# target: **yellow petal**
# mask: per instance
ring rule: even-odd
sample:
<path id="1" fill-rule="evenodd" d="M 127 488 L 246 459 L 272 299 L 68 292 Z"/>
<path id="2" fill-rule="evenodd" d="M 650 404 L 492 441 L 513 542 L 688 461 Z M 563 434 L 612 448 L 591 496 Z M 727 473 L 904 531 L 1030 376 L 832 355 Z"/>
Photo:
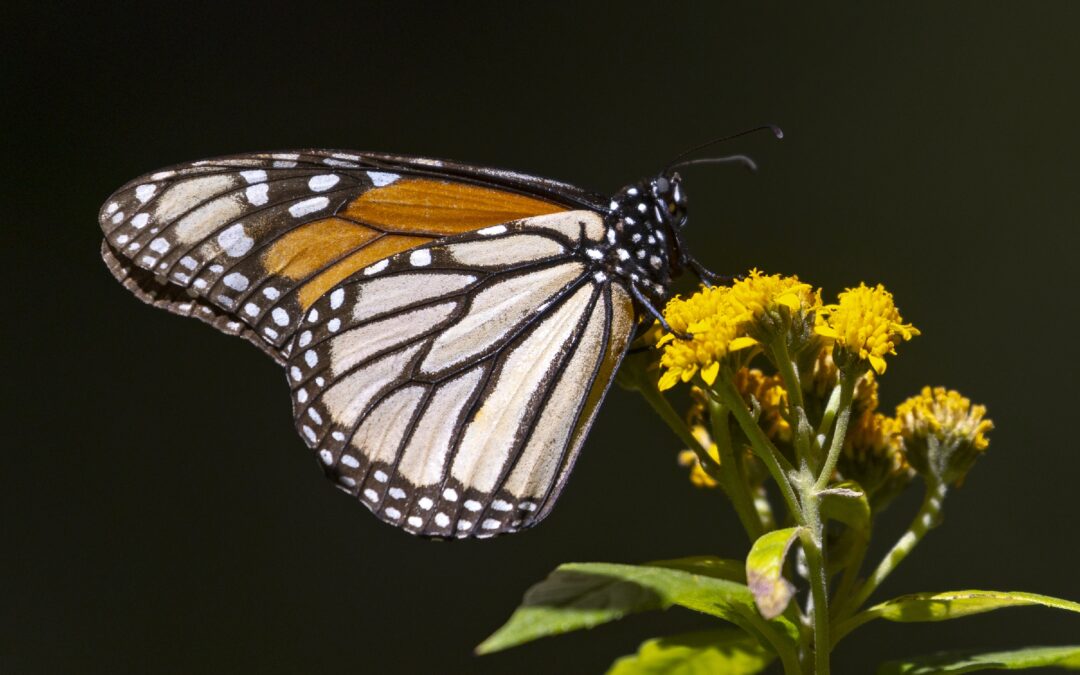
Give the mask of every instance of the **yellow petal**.
<path id="1" fill-rule="evenodd" d="M 701 375 L 703 380 L 709 385 L 713 385 L 718 374 L 720 363 L 715 361 L 701 369 Z"/>
<path id="2" fill-rule="evenodd" d="M 751 337 L 744 336 L 733 339 L 729 344 L 728 351 L 736 351 L 757 345 L 758 341 Z"/>
<path id="3" fill-rule="evenodd" d="M 797 311 L 800 307 L 800 301 L 798 297 L 795 293 L 786 293 L 779 296 L 775 300 L 775 302 L 786 307 L 792 312 Z"/>
<path id="4" fill-rule="evenodd" d="M 838 332 L 831 327 L 825 324 L 815 326 L 815 333 L 824 337 L 835 339 L 840 337 Z"/>
<path id="5" fill-rule="evenodd" d="M 874 371 L 879 374 L 884 374 L 886 369 L 886 363 L 883 357 L 872 354 L 870 354 L 868 358 Z"/>
<path id="6" fill-rule="evenodd" d="M 656 347 L 660 347 L 673 340 L 674 340 L 674 335 L 670 333 L 665 333 L 656 343 Z"/>
<path id="7" fill-rule="evenodd" d="M 658 383 L 658 388 L 660 391 L 664 391 L 673 387 L 679 380 L 678 374 L 670 369 L 663 374 Z"/>

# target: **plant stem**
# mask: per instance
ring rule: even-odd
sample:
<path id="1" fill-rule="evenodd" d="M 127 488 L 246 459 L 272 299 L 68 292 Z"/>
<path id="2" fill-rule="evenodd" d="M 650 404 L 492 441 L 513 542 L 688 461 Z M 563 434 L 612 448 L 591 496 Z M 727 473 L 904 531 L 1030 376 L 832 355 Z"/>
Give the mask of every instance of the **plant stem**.
<path id="1" fill-rule="evenodd" d="M 686 446 L 695 452 L 703 468 L 710 477 L 720 482 L 722 474 L 721 468 L 697 439 L 692 434 L 681 416 L 677 413 L 663 394 L 653 386 L 646 385 L 637 388 L 653 409 Z"/>
<path id="2" fill-rule="evenodd" d="M 827 576 L 821 543 L 822 527 L 819 514 L 817 496 L 804 494 L 808 525 L 802 531 L 800 537 L 809 569 L 812 602 L 814 641 L 814 675 L 828 675 L 830 670 L 829 657 L 830 650 Z"/>
<path id="3" fill-rule="evenodd" d="M 802 388 L 798 373 L 788 351 L 786 341 L 786 335 L 779 335 L 769 347 L 772 359 L 775 364 L 783 382 L 787 393 L 788 403 L 787 417 L 795 438 L 794 444 L 799 462 L 810 461 L 810 429 L 801 423 L 800 410 L 805 416 L 805 409 Z"/>
<path id="4" fill-rule="evenodd" d="M 720 461 L 719 483 L 730 500 L 751 542 L 756 541 L 764 532 L 764 526 L 736 461 L 729 428 L 729 410 L 709 396 L 708 401 L 713 440 L 716 444 Z"/>
<path id="5" fill-rule="evenodd" d="M 831 392 L 817 432 L 818 436 L 823 440 L 828 437 L 828 431 L 831 426 L 839 408 L 840 399 L 841 385 L 838 383 Z"/>
<path id="6" fill-rule="evenodd" d="M 940 522 L 942 506 L 947 490 L 947 485 L 939 479 L 928 478 L 923 503 L 910 526 L 883 558 L 873 573 L 845 605 L 842 610 L 854 612 L 858 610 L 873 592 L 910 553 L 927 533 Z"/>
<path id="7" fill-rule="evenodd" d="M 832 477 L 844 443 L 851 415 L 851 405 L 856 383 L 861 374 L 857 368 L 849 367 L 841 371 L 840 392 L 837 417 L 828 454 L 814 487 L 816 492 L 825 489 Z"/>
<path id="8" fill-rule="evenodd" d="M 756 455 L 763 461 L 780 489 L 790 513 L 797 523 L 801 525 L 805 524 L 801 506 L 791 484 L 790 475 L 794 469 L 767 437 L 750 414 L 744 402 L 728 377 L 722 377 L 717 381 L 719 386 L 711 390 L 732 413 L 742 429 L 749 439 Z"/>

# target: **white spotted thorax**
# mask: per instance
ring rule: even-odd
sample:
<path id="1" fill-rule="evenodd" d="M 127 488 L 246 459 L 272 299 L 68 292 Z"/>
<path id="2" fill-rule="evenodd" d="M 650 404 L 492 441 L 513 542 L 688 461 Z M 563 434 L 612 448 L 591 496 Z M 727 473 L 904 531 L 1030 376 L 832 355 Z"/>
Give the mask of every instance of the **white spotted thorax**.
<path id="1" fill-rule="evenodd" d="M 677 257 L 677 232 L 686 223 L 686 196 L 681 186 L 681 177 L 677 173 L 669 176 L 662 175 L 626 186 L 615 195 L 609 204 L 610 212 L 605 221 L 607 228 L 607 246 L 603 256 L 604 266 L 609 273 L 621 277 L 655 301 L 662 302 L 667 296 L 673 273 L 672 260 Z"/>

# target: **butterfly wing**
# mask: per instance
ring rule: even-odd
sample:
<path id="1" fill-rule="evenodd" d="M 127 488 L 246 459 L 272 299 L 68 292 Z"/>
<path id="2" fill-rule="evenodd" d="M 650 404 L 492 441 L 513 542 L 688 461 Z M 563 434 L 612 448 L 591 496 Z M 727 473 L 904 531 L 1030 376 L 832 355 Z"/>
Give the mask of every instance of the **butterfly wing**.
<path id="1" fill-rule="evenodd" d="M 299 330 L 288 366 L 298 430 L 322 461 L 329 476 L 386 522 L 428 536 L 484 537 L 531 527 L 547 515 L 562 486 L 621 358 L 634 325 L 634 307 L 624 287 L 591 265 L 583 250 L 603 239 L 603 219 L 592 211 L 572 211 L 523 219 L 438 241 L 377 262 L 354 275 L 313 303 Z"/>
<path id="2" fill-rule="evenodd" d="M 283 364 L 300 316 L 321 296 L 351 274 L 391 255 L 439 239 L 520 218 L 563 212 L 580 205 L 596 205 L 597 198 L 564 184 L 525 175 L 434 160 L 387 155 L 308 151 L 304 152 L 241 155 L 180 165 L 138 178 L 114 193 L 98 215 L 105 237 L 101 253 L 113 274 L 141 299 L 170 311 L 202 319 L 224 332 L 244 336 Z"/>

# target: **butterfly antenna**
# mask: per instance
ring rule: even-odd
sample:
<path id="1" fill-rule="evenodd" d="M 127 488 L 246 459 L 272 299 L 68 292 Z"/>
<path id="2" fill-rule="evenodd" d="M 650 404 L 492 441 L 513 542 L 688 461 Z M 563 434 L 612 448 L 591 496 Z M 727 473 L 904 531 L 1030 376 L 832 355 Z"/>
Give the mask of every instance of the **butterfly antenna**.
<path id="1" fill-rule="evenodd" d="M 736 163 L 741 164 L 747 168 L 750 172 L 756 172 L 758 168 L 757 164 L 748 156 L 739 154 L 728 156 L 701 158 L 677 162 L 669 165 L 665 171 L 681 167 L 706 164 L 717 164 Z"/>
<path id="2" fill-rule="evenodd" d="M 678 166 L 684 166 L 694 163 L 710 163 L 701 161 L 687 162 L 679 162 L 685 157 L 714 145 L 744 136 L 766 130 L 771 131 L 777 139 L 782 139 L 784 134 L 781 128 L 772 124 L 767 124 L 741 131 L 734 134 L 717 138 L 693 147 L 681 153 L 671 160 L 664 169 L 664 173 Z M 707 158 L 714 160 L 723 160 L 727 162 L 740 161 L 744 163 L 749 159 L 739 155 L 735 155 L 731 157 L 743 157 L 739 160 L 728 158 Z M 750 160 L 751 171 L 757 168 Z M 711 162 L 715 163 L 725 163 L 723 162 Z"/>

